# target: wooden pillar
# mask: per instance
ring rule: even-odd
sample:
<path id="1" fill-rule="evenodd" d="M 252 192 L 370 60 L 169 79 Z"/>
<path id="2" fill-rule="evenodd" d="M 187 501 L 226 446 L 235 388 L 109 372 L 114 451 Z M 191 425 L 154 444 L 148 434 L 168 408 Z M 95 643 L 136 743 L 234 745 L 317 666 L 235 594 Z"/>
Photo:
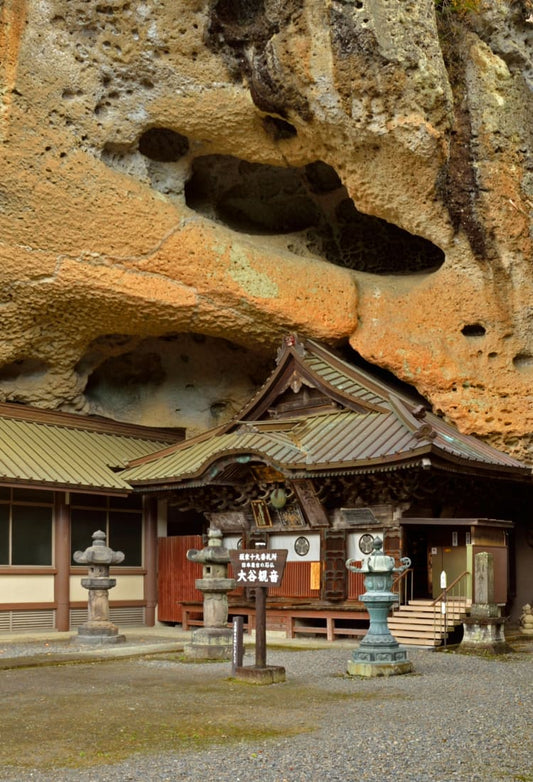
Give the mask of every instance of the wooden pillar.
<path id="1" fill-rule="evenodd" d="M 70 627 L 69 607 L 70 599 L 70 566 L 71 562 L 70 509 L 67 503 L 67 494 L 63 492 L 56 492 L 54 496 L 54 562 L 56 571 L 54 581 L 54 599 L 56 606 L 56 630 L 61 631 L 68 631 Z"/>
<path id="2" fill-rule="evenodd" d="M 146 602 L 145 615 L 145 625 L 151 627 L 155 625 L 156 608 L 158 595 L 157 594 L 157 499 L 154 497 L 144 497 L 144 564 L 145 568 L 144 583 L 144 598 Z"/>
<path id="3" fill-rule="evenodd" d="M 256 668 L 266 668 L 266 602 L 267 588 L 262 586 L 255 589 L 256 621 L 255 663 Z"/>
<path id="4" fill-rule="evenodd" d="M 384 532 L 383 549 L 389 556 L 393 556 L 398 561 L 402 556 L 406 555 L 402 548 L 402 529 L 399 524 L 393 526 L 387 527 Z"/>

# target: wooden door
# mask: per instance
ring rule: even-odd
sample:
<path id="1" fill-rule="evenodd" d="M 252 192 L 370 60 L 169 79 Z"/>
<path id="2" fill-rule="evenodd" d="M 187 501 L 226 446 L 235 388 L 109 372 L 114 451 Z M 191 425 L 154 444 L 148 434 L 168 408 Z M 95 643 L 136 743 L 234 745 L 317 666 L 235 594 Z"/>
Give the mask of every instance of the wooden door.
<path id="1" fill-rule="evenodd" d="M 181 602 L 203 601 L 203 595 L 195 587 L 195 580 L 202 577 L 202 566 L 198 563 L 189 561 L 186 557 L 187 549 L 203 549 L 203 544 L 201 535 L 188 535 L 181 536 L 158 538 L 158 619 L 162 621 L 182 623 L 182 613 Z"/>
<path id="2" fill-rule="evenodd" d="M 323 576 L 322 583 L 321 598 L 326 601 L 341 601 L 347 598 L 347 571 L 345 566 L 346 558 L 346 536 L 344 531 L 330 530 L 324 530 L 323 539 Z"/>

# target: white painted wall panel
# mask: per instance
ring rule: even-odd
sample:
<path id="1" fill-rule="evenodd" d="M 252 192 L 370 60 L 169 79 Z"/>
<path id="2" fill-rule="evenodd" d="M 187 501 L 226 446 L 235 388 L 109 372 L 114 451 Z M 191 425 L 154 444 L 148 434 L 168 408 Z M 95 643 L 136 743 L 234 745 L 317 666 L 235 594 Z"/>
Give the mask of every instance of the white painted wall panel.
<path id="1" fill-rule="evenodd" d="M 0 575 L 0 603 L 45 603 L 54 601 L 54 575 Z"/>

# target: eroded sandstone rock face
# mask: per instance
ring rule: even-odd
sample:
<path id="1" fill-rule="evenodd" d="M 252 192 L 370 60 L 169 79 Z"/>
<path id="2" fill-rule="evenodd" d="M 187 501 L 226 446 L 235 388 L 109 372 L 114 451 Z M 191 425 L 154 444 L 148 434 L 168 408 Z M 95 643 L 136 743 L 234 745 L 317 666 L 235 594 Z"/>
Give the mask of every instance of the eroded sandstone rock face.
<path id="1" fill-rule="evenodd" d="M 187 425 L 191 433 L 231 415 L 265 374 L 282 334 L 292 329 L 331 343 L 347 341 L 366 359 L 388 369 L 413 385 L 464 431 L 474 432 L 531 461 L 533 354 L 531 240 L 533 181 L 531 154 L 533 8 L 529 0 L 480 0 L 478 10 L 463 13 L 461 0 L 379 0 L 104 0 L 5 0 L 0 12 L 0 275 L 0 398 L 57 408 L 100 413 L 151 424 Z"/>

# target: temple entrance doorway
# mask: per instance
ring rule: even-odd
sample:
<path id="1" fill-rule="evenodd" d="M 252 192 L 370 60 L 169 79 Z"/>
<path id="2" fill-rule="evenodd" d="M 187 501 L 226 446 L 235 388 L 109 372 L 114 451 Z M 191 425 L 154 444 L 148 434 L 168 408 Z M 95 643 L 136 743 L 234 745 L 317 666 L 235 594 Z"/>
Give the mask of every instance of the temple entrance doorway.
<path id="1" fill-rule="evenodd" d="M 494 582 L 496 602 L 503 605 L 507 602 L 509 593 L 509 554 L 508 537 L 513 525 L 505 520 L 468 518 L 461 519 L 445 518 L 426 519 L 404 518 L 401 522 L 403 528 L 404 552 L 412 561 L 413 579 L 413 597 L 420 599 L 436 599 L 441 593 L 441 573 L 446 572 L 447 589 L 453 588 L 456 595 L 475 600 L 473 592 L 473 571 L 475 555 L 482 551 L 492 553 L 494 562 Z"/>
<path id="2" fill-rule="evenodd" d="M 404 552 L 411 560 L 411 565 L 413 576 L 413 598 L 418 599 L 428 599 L 432 597 L 431 572 L 429 558 L 429 551 L 428 532 L 425 527 L 413 526 L 406 526 L 404 533 Z"/>

